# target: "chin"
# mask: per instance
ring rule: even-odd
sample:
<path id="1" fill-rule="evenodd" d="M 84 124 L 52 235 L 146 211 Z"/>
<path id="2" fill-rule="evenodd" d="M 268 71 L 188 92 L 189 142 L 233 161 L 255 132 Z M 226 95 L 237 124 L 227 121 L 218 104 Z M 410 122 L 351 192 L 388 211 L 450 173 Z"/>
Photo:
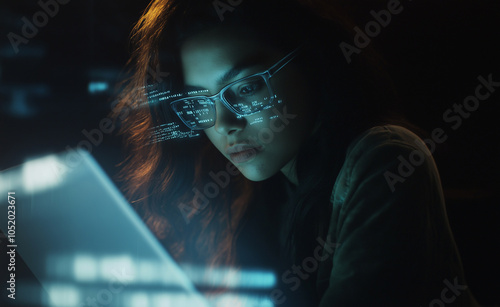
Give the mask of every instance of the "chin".
<path id="1" fill-rule="evenodd" d="M 244 177 L 251 181 L 257 182 L 266 180 L 273 176 L 275 174 L 264 174 L 256 172 L 243 170 L 240 170 L 241 174 L 243 174 Z"/>

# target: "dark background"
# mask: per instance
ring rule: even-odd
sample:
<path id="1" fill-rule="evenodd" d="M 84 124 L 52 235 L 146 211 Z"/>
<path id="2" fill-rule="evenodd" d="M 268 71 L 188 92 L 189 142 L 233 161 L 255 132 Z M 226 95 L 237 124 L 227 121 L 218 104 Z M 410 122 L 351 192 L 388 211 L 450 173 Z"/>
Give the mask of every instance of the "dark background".
<path id="1" fill-rule="evenodd" d="M 447 200 L 449 218 L 463 261 L 469 285 L 480 303 L 487 305 L 500 304 L 500 264 L 499 200 L 495 196 L 500 187 L 498 176 L 500 131 L 498 127 L 500 87 L 454 130 L 443 119 L 443 113 L 474 93 L 480 75 L 486 78 L 490 73 L 495 81 L 500 81 L 500 11 L 498 2 L 485 0 L 455 1 L 406 0 L 401 2 L 404 11 L 393 16 L 389 25 L 373 38 L 371 43 L 383 52 L 404 102 L 404 107 L 412 121 L 429 132 L 436 128 L 442 128 L 448 136 L 447 140 L 436 147 L 435 156 Z M 59 7 L 59 12 L 46 23 L 28 43 L 19 45 L 19 52 L 15 53 L 7 37 L 9 31 L 20 35 L 24 16 L 31 21 L 35 13 L 42 9 L 36 1 L 2 1 L 0 6 L 0 170 L 19 164 L 32 157 L 61 151 L 88 139 L 81 131 L 99 129 L 99 121 L 106 117 L 119 89 L 118 82 L 127 76 L 124 66 L 131 50 L 127 40 L 133 24 L 147 5 L 147 1 L 73 0 Z M 116 165 L 123 157 L 119 138 L 115 133 L 103 134 L 103 140 L 92 147 L 92 152 L 111 177 L 117 173 Z M 373 18 L 369 11 L 386 9 L 388 1 L 343 1 L 361 29 Z M 91 86 L 96 81 L 105 86 L 102 90 L 91 92 Z"/>

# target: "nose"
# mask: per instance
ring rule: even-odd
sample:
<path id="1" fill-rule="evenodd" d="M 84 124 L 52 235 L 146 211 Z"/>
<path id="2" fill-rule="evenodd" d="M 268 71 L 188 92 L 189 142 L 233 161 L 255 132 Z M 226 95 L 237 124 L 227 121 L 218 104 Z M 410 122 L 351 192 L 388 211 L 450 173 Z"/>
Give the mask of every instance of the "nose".
<path id="1" fill-rule="evenodd" d="M 216 114 L 216 120 L 214 128 L 219 134 L 227 135 L 243 130 L 246 125 L 247 120 L 243 117 L 238 117 L 238 115 L 229 110 L 218 98 L 215 102 Z"/>

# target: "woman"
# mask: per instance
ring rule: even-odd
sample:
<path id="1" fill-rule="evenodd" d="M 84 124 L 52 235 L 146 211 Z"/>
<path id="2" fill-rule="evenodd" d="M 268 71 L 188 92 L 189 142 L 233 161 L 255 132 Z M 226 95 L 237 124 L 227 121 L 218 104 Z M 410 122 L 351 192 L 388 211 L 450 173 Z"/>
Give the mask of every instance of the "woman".
<path id="1" fill-rule="evenodd" d="M 474 306 L 475 302 L 465 283 L 462 266 L 447 219 L 439 177 L 430 153 L 418 136 L 402 126 L 410 127 L 395 113 L 397 97 L 387 75 L 379 65 L 381 59 L 369 46 L 353 56 L 350 64 L 338 44 L 352 39 L 352 24 L 338 7 L 319 1 L 262 1 L 154 0 L 134 28 L 133 41 L 138 45 L 131 62 L 135 73 L 116 110 L 123 121 L 122 130 L 130 152 L 123 171 L 129 197 L 148 225 L 175 258 L 182 263 L 205 263 L 212 266 L 267 266 L 277 272 L 278 284 L 269 295 L 277 306 L 440 306 L 451 303 L 462 306 Z M 150 75 L 152 71 L 169 72 Z"/>

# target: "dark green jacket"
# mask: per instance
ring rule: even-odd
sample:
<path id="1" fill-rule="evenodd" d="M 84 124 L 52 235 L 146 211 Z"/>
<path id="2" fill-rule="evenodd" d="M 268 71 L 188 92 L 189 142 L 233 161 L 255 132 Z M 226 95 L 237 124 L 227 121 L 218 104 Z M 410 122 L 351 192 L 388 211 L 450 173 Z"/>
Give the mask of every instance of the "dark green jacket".
<path id="1" fill-rule="evenodd" d="M 246 259 L 244 266 L 258 267 L 270 259 L 275 259 L 272 266 L 276 268 L 277 284 L 270 292 L 276 307 L 296 307 L 388 306 L 433 306 L 478 306 L 466 284 L 459 254 L 448 221 L 439 175 L 431 153 L 419 137 L 407 129 L 398 126 L 389 125 L 374 127 L 363 133 L 349 145 L 345 161 L 336 179 L 331 196 L 332 213 L 327 238 L 317 238 L 314 252 L 300 262 L 298 267 L 275 255 L 281 254 L 276 233 L 279 219 L 268 212 L 274 208 L 273 204 L 263 204 L 256 212 L 246 231 L 242 231 L 239 254 Z M 435 142 L 442 142 L 442 138 L 435 135 Z"/>
<path id="2" fill-rule="evenodd" d="M 389 125 L 371 128 L 356 139 L 348 149 L 345 162 L 336 180 L 331 197 L 333 211 L 329 226 L 328 237 L 322 239 L 329 244 L 322 249 L 316 283 L 317 292 L 320 298 L 320 307 L 349 306 L 478 306 L 466 285 L 460 257 L 449 224 L 439 175 L 430 151 L 418 136 L 406 129 L 398 126 Z M 442 142 L 443 138 L 435 134 L 435 142 Z"/>

